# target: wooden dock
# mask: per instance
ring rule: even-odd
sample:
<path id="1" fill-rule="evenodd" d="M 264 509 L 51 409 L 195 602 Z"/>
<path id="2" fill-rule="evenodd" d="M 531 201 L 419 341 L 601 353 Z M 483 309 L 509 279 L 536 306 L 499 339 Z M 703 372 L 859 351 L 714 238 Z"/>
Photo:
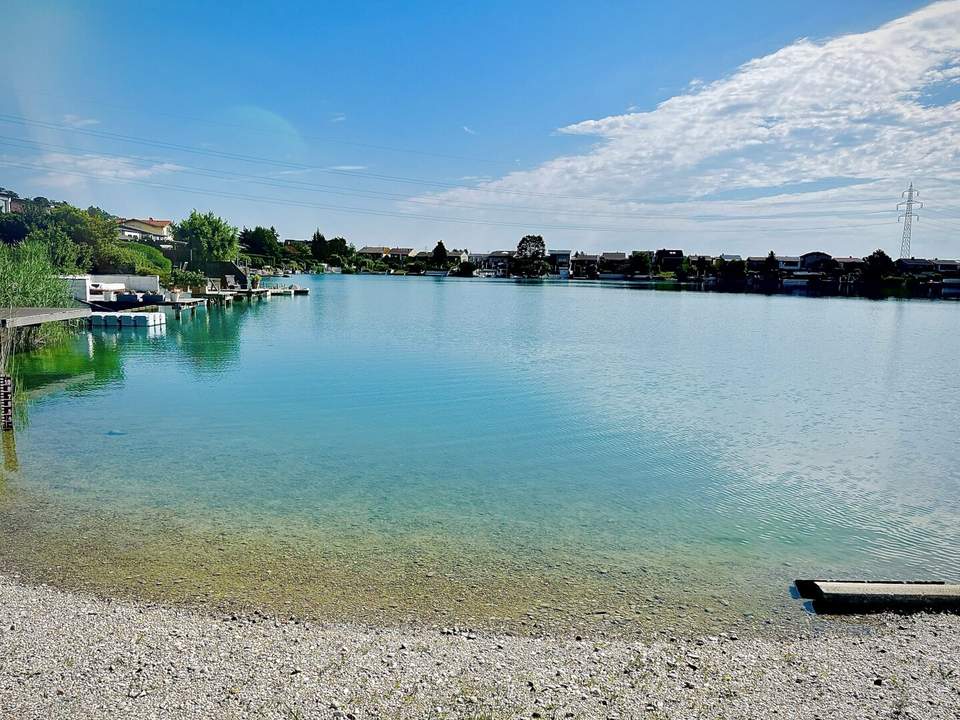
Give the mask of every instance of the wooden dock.
<path id="1" fill-rule="evenodd" d="M 51 322 L 85 319 L 89 317 L 91 313 L 90 308 L 51 308 L 22 307 L 18 308 L 0 308 L 0 328 L 7 329 L 40 325 L 44 323 Z"/>
<path id="2" fill-rule="evenodd" d="M 859 613 L 893 611 L 922 611 L 927 610 L 960 611 L 960 584 L 949 584 L 938 581 L 870 581 L 848 580 L 796 580 L 795 585 L 800 597 L 813 600 L 815 611 L 833 613 Z"/>

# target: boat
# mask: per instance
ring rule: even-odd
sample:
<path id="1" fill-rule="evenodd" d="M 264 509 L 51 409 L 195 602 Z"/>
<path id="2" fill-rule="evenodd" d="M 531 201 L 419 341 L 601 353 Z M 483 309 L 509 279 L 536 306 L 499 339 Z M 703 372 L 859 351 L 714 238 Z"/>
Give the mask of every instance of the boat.
<path id="1" fill-rule="evenodd" d="M 891 580 L 874 581 L 858 580 L 805 580 L 797 579 L 794 584 L 800 597 L 812 600 L 815 611 L 830 613 L 865 613 L 889 611 L 941 611 L 960 612 L 960 584 L 950 584 L 940 581 L 913 581 Z"/>

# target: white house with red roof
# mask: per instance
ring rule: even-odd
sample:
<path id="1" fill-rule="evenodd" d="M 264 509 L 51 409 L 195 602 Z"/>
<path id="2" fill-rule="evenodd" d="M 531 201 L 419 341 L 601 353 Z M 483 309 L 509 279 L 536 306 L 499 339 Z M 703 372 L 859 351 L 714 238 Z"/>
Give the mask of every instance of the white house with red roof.
<path id="1" fill-rule="evenodd" d="M 157 243 L 169 242 L 173 241 L 173 234 L 172 221 L 166 220 L 158 220 L 151 217 L 147 219 L 128 218 L 119 220 L 119 230 L 122 238 L 133 240 L 145 240 Z"/>

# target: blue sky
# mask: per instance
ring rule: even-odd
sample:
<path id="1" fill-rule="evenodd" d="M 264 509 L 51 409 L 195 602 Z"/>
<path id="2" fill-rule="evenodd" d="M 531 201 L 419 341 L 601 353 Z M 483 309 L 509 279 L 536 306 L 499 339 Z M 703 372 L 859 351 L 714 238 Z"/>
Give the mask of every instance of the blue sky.
<path id="1" fill-rule="evenodd" d="M 1 66 L 17 71 L 0 75 L 0 185 L 131 216 L 181 218 L 193 207 L 213 210 L 239 225 L 274 224 L 284 237 L 304 237 L 317 227 L 357 243 L 432 247 L 436 240 L 477 250 L 513 246 L 524 233 L 542 233 L 552 247 L 623 250 L 675 246 L 703 252 L 799 252 L 816 247 L 843 254 L 900 248 L 895 202 L 910 180 L 916 181 L 931 212 L 914 231 L 918 254 L 960 256 L 959 141 L 951 126 L 960 116 L 960 3 L 850 1 L 829 6 L 808 2 L 566 3 L 560 2 L 239 4 L 228 11 L 211 3 L 14 2 L 0 29 Z"/>

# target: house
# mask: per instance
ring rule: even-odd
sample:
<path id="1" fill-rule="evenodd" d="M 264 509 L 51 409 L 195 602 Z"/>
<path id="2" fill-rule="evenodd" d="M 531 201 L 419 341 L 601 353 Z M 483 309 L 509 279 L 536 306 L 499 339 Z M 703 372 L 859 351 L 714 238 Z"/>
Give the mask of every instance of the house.
<path id="1" fill-rule="evenodd" d="M 447 250 L 447 259 L 448 263 L 453 263 L 457 264 L 468 261 L 469 257 L 469 252 L 465 249 L 461 250 L 455 249 Z"/>
<path id="2" fill-rule="evenodd" d="M 799 271 L 801 268 L 801 261 L 800 257 L 792 256 L 776 256 L 779 269 L 785 271 Z"/>
<path id="3" fill-rule="evenodd" d="M 157 220 L 152 217 L 145 220 L 132 218 L 118 220 L 120 238 L 129 240 L 150 242 L 156 244 L 166 243 L 170 244 L 173 240 L 173 225 L 171 220 Z"/>
<path id="4" fill-rule="evenodd" d="M 746 261 L 747 269 L 753 271 L 760 271 L 764 270 L 766 266 L 767 256 L 749 256 Z"/>
<path id="5" fill-rule="evenodd" d="M 283 246 L 297 246 L 308 245 L 312 243 L 312 239 L 283 239 Z"/>
<path id="6" fill-rule="evenodd" d="M 472 252 L 468 254 L 468 261 L 480 270 L 485 268 L 490 254 L 481 252 Z"/>
<path id="7" fill-rule="evenodd" d="M 717 259 L 718 261 L 729 262 L 738 262 L 742 261 L 742 256 L 735 254 L 721 254 Z"/>
<path id="8" fill-rule="evenodd" d="M 4 192 L 0 192 L 0 213 L 8 213 L 12 212 L 12 204 L 14 197 L 12 194 Z"/>
<path id="9" fill-rule="evenodd" d="M 486 265 L 484 269 L 491 272 L 497 277 L 509 277 L 511 272 L 516 251 L 499 250 L 489 253 Z"/>
<path id="10" fill-rule="evenodd" d="M 570 265 L 572 252 L 569 250 L 549 250 L 547 256 L 547 262 L 550 268 L 550 274 L 558 276 L 562 279 L 568 279 L 570 275 Z"/>
<path id="11" fill-rule="evenodd" d="M 848 274 L 853 272 L 862 268 L 865 264 L 862 258 L 849 256 L 851 257 L 838 257 L 833 259 L 842 274 Z"/>
<path id="12" fill-rule="evenodd" d="M 960 275 L 960 261 L 952 260 L 943 260 L 935 258 L 933 261 L 936 271 L 940 273 L 953 276 Z"/>
<path id="13" fill-rule="evenodd" d="M 706 269 L 712 266 L 716 260 L 713 256 L 697 254 L 695 255 L 688 256 L 691 268 L 695 271 L 698 271 L 702 268 Z"/>
<path id="14" fill-rule="evenodd" d="M 800 256 L 800 269 L 807 271 L 820 272 L 829 269 L 832 265 L 833 257 L 827 253 L 820 251 L 811 251 Z"/>
<path id="15" fill-rule="evenodd" d="M 894 262 L 899 272 L 915 274 L 919 273 L 934 272 L 936 268 L 935 263 L 927 259 L 917 258 L 900 258 Z"/>
<path id="16" fill-rule="evenodd" d="M 394 247 L 396 248 L 390 248 L 387 254 L 387 258 L 390 260 L 401 264 L 410 259 L 414 252 L 412 248 Z"/>
<path id="17" fill-rule="evenodd" d="M 683 263 L 684 255 L 682 250 L 658 249 L 654 255 L 654 266 L 661 271 L 667 272 L 671 272 L 675 271 L 681 267 Z"/>
<path id="18" fill-rule="evenodd" d="M 572 277 L 590 278 L 594 278 L 598 277 L 600 256 L 595 254 L 588 254 L 577 252 L 570 258 L 570 272 Z"/>
<path id="19" fill-rule="evenodd" d="M 384 246 L 362 246 L 357 252 L 357 254 L 366 258 L 374 260 L 382 260 L 389 252 L 391 248 Z"/>

